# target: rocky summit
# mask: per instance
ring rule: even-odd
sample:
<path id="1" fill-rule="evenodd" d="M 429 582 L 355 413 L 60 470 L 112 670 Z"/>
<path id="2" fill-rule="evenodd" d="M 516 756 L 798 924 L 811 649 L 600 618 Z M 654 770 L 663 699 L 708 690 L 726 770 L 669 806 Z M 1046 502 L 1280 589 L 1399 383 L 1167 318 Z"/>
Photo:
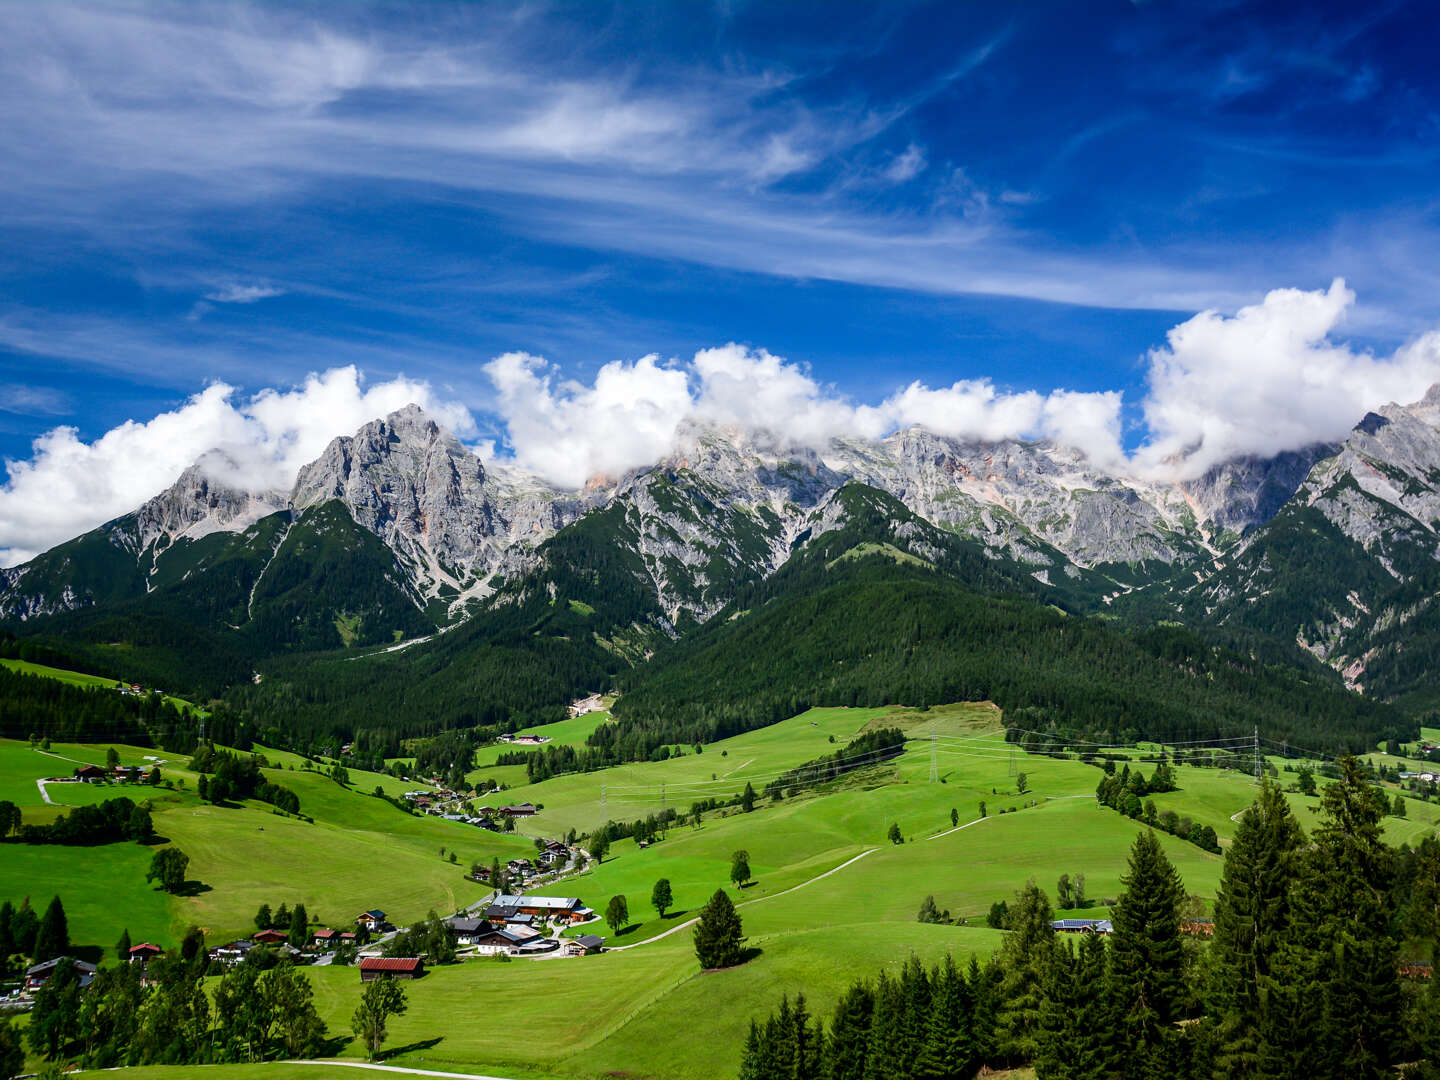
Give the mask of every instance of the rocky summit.
<path id="1" fill-rule="evenodd" d="M 656 464 L 568 492 L 516 467 L 484 461 L 414 404 L 333 440 L 287 492 L 239 490 L 235 465 L 218 452 L 203 455 L 168 488 L 128 515 L 0 574 L 0 617 L 15 624 L 142 597 L 166 582 L 212 573 L 228 537 L 250 554 L 248 614 L 271 562 L 286 556 L 289 532 L 322 508 L 337 507 L 355 528 L 379 541 L 377 571 L 438 629 L 455 624 L 484 605 L 499 602 L 544 561 L 544 543 L 591 512 L 604 512 L 609 543 L 625 551 L 633 575 L 662 613 L 665 632 L 703 623 L 728 603 L 741 583 L 767 578 L 827 525 L 827 506 L 845 485 L 860 484 L 885 492 L 932 526 L 979 543 L 991 557 L 1092 606 L 1118 612 L 1153 603 L 1200 621 L 1251 626 L 1291 639 L 1348 673 L 1357 688 L 1385 633 L 1428 616 L 1431 600 L 1404 591 L 1436 570 L 1440 543 L 1440 392 L 1364 415 L 1344 443 L 1228 462 L 1193 480 L 1175 483 L 1121 476 L 1095 467 L 1079 451 L 1047 441 L 964 442 L 913 426 L 879 440 L 837 439 L 822 447 L 795 446 L 781 435 L 683 422 L 670 452 Z M 1344 564 L 1316 583 L 1293 548 L 1301 522 L 1326 555 L 1313 565 Z M 1305 592 L 1306 610 L 1278 602 L 1288 592 Z"/>

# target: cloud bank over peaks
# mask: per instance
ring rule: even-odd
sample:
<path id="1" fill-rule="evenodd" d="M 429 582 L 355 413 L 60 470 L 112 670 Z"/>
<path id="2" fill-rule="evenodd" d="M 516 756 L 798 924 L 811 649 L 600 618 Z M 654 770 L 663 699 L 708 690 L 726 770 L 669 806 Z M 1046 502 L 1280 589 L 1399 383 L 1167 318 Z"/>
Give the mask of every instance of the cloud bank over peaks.
<path id="1" fill-rule="evenodd" d="M 367 386 L 354 366 L 309 375 L 301 385 L 287 390 L 264 389 L 247 398 L 228 384 L 214 383 L 178 407 L 144 422 L 127 421 L 92 442 L 83 442 L 74 426 L 55 427 L 34 441 L 30 460 L 7 462 L 8 480 L 0 489 L 0 565 L 14 565 L 50 547 L 134 509 L 172 484 L 183 471 L 213 448 L 222 452 L 205 459 L 214 481 L 245 491 L 289 490 L 300 467 L 319 456 L 331 439 L 414 401 L 422 405 L 440 422 L 464 435 L 474 432 L 474 422 L 466 408 L 437 398 L 426 383 L 401 377 Z"/>
<path id="2" fill-rule="evenodd" d="M 1330 339 L 1357 297 L 1339 277 L 1325 290 L 1280 289 L 1269 292 L 1260 304 L 1244 307 L 1231 316 L 1207 310 L 1168 331 L 1167 344 L 1149 353 L 1148 392 L 1142 406 L 1149 437 L 1133 464 L 1139 470 L 1172 479 L 1192 479 L 1213 466 L 1247 455 L 1266 457 L 1317 443 L 1342 440 L 1367 411 L 1389 402 L 1408 403 L 1418 400 L 1440 377 L 1440 332 L 1429 332 L 1383 358 Z"/>
<path id="3" fill-rule="evenodd" d="M 875 405 L 856 404 L 815 380 L 806 368 L 765 351 L 734 344 L 698 351 L 689 363 L 663 362 L 653 354 L 632 363 L 617 361 L 601 367 L 592 385 L 560 380 L 551 364 L 527 353 L 509 353 L 484 366 L 497 391 L 496 409 L 506 429 L 513 462 L 561 487 L 578 488 L 596 476 L 612 477 L 659 461 L 674 447 L 679 426 L 686 420 L 766 432 L 784 445 L 821 448 L 838 437 L 880 438 L 899 428 L 920 424 L 944 436 L 991 441 L 1032 437 L 1051 438 L 1084 451 L 1099 468 L 1120 464 L 1120 394 L 1066 391 L 1008 393 L 996 389 L 988 380 L 967 380 L 937 389 L 915 382 Z"/>

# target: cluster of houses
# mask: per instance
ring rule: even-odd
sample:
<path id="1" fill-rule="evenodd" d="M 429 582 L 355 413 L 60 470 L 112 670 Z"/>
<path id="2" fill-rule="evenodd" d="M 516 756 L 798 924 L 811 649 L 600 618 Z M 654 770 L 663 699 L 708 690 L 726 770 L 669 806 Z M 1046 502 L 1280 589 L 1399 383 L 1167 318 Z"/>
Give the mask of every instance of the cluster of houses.
<path id="1" fill-rule="evenodd" d="M 78 978 L 78 984 L 82 989 L 90 985 L 97 971 L 96 965 L 67 956 L 63 956 L 30 966 L 25 970 L 21 991 L 27 995 L 32 995 L 47 983 L 62 963 L 69 962 Z M 163 954 L 164 949 L 152 943 L 146 942 L 130 947 L 128 954 L 129 964 L 140 966 L 142 976 L 150 961 Z"/>
<path id="2" fill-rule="evenodd" d="M 562 929 L 596 919 L 596 913 L 578 898 L 498 894 L 481 915 L 458 914 L 444 921 L 457 946 L 482 956 L 502 954 L 513 956 L 535 956 L 559 951 L 566 955 L 577 956 L 600 951 L 605 939 L 590 935 L 563 940 L 547 936 L 546 930 Z"/>
<path id="3" fill-rule="evenodd" d="M 444 789 L 410 791 L 404 792 L 404 798 L 419 812 L 446 820 L 459 822 L 500 832 L 503 820 L 527 818 L 536 815 L 537 807 L 530 802 L 504 806 L 483 805 L 476 807 L 473 814 L 458 813 L 447 809 L 461 804 L 465 800 L 465 795 Z"/>
<path id="4" fill-rule="evenodd" d="M 1115 931 L 1111 919 L 1090 919 L 1068 918 L 1052 921 L 1050 925 L 1058 933 L 1071 933 L 1107 935 Z M 1190 919 L 1181 922 L 1181 931 L 1192 936 L 1213 936 L 1215 927 L 1212 919 Z"/>
<path id="5" fill-rule="evenodd" d="M 90 763 L 76 768 L 71 778 L 50 778 L 46 782 L 56 782 L 75 781 L 96 784 L 111 782 L 130 783 L 139 783 L 145 779 L 146 771 L 141 766 L 131 765 L 116 765 L 108 769 Z"/>
<path id="6" fill-rule="evenodd" d="M 1414 780 L 1430 783 L 1435 783 L 1440 782 L 1440 773 L 1434 772 L 1413 772 L 1403 771 L 1398 774 L 1401 781 Z"/>

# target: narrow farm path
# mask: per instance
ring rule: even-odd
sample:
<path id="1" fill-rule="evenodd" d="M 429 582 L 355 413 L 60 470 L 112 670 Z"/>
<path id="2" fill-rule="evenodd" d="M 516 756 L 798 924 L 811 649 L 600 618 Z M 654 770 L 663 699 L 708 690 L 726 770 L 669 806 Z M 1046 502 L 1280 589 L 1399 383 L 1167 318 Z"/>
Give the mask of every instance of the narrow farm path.
<path id="1" fill-rule="evenodd" d="M 49 795 L 47 789 L 45 779 L 37 778 L 35 782 L 40 795 L 44 803 L 51 805 L 55 805 Z"/>
<path id="2" fill-rule="evenodd" d="M 776 893 L 741 902 L 735 905 L 736 909 L 787 895 L 832 875 L 875 852 L 878 848 L 871 848 L 860 853 L 841 864 L 789 888 Z M 648 939 L 623 946 L 616 946 L 604 951 L 611 952 L 634 948 L 657 941 L 676 933 L 693 925 L 699 921 L 699 915 Z"/>
<path id="3" fill-rule="evenodd" d="M 331 1066 L 349 1067 L 391 1073 L 431 1077 L 451 1078 L 451 1080 L 508 1080 L 504 1078 L 480 1074 L 451 1072 L 385 1065 L 376 1063 L 349 1061 L 334 1059 L 317 1059 L 313 1060 L 293 1060 L 282 1062 L 287 1065 Z"/>

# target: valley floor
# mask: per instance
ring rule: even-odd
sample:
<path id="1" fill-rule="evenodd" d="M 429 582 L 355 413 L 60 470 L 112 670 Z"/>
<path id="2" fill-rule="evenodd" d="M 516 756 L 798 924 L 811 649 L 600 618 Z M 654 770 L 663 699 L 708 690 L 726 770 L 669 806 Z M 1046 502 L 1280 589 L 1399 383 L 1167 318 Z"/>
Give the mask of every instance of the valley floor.
<path id="1" fill-rule="evenodd" d="M 858 976 L 899 968 L 911 954 L 931 963 L 949 952 L 962 961 L 994 952 L 1003 934 L 984 925 L 987 910 L 1032 879 L 1052 895 L 1059 874 L 1084 875 L 1090 906 L 1078 914 L 1104 917 L 1140 825 L 1095 802 L 1099 769 L 1077 761 L 1025 755 L 1004 743 L 994 708 L 966 706 L 929 711 L 821 709 L 680 757 L 512 787 L 504 797 L 544 805 L 524 831 L 550 837 L 738 791 L 842 746 L 866 726 L 899 724 L 915 739 L 901 757 L 745 812 L 730 807 L 645 847 L 619 840 L 603 863 L 537 892 L 579 897 L 600 912 L 612 896 L 625 895 L 633 923 L 617 933 L 591 924 L 584 929 L 610 937 L 602 955 L 546 961 L 475 959 L 436 968 L 406 987 L 411 1008 L 391 1022 L 386 1065 L 527 1080 L 599 1080 L 612 1077 L 717 1080 L 734 1075 L 748 1021 L 802 989 L 816 1014 L 827 1015 L 840 992 Z M 216 809 L 193 798 L 196 777 L 179 762 L 162 766 L 178 790 L 157 792 L 156 829 L 192 856 L 191 875 L 211 888 L 192 897 L 166 898 L 142 882 L 150 850 L 129 843 L 85 850 L 6 844 L 0 896 L 41 906 L 57 891 L 65 901 L 74 940 L 108 949 L 123 930 L 171 946 L 190 923 L 212 928 L 211 940 L 241 934 L 259 903 L 303 902 L 318 919 L 345 926 L 363 908 L 381 906 L 399 922 L 477 902 L 488 890 L 463 879 L 468 863 L 534 851 L 531 839 L 405 814 L 365 791 L 405 789 L 399 781 L 353 772 L 349 789 L 281 754 L 269 755 L 314 822 L 276 815 L 262 804 Z M 1254 792 L 1252 778 L 1236 772 L 1180 767 L 1179 790 L 1153 799 L 1215 829 L 1224 844 Z M 727 888 L 738 906 L 753 958 L 734 969 L 700 972 L 686 924 L 718 888 Z M 0 744 L 0 796 L 22 804 L 27 821 L 59 812 L 43 803 L 33 781 L 68 760 L 104 760 L 104 747 L 51 747 L 52 757 L 14 742 Z M 361 987 L 354 967 L 307 968 L 331 1036 L 347 1036 Z M 237 1080 L 285 1075 L 324 1080 L 368 1074 L 337 1065 L 122 1069 L 126 1080 L 192 1075 Z M 1164 834 L 1161 841 L 1192 895 L 1214 897 L 1222 858 Z M 1440 821 L 1436 806 L 1411 799 L 1407 819 L 1386 819 L 1390 842 L 1412 841 Z M 747 850 L 755 881 L 739 891 L 728 882 L 732 852 Z M 672 882 L 673 906 L 662 918 L 650 906 L 651 888 L 662 876 Z M 593 714 L 557 725 L 556 738 L 578 740 L 604 716 Z M 956 921 L 922 925 L 916 915 L 927 895 Z M 95 797 L 80 785 L 54 785 L 55 801 Z M 1316 799 L 1292 796 L 1303 824 L 1313 822 Z M 362 1050 L 350 1041 L 339 1058 L 358 1063 Z M 121 747 L 122 761 L 155 752 Z M 440 846 L 459 852 L 459 866 L 438 854 Z M 899 824 L 902 844 L 886 839 L 891 824 Z"/>

